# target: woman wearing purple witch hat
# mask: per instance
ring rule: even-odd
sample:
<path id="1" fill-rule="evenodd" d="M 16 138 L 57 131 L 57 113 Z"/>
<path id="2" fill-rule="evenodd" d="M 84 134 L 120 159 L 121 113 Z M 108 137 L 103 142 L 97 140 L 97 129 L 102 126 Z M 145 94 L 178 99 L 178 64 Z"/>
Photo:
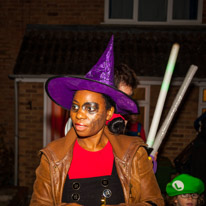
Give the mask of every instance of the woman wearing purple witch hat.
<path id="1" fill-rule="evenodd" d="M 114 112 L 122 114 L 138 113 L 138 108 L 136 103 L 128 96 L 114 87 L 113 76 L 113 37 L 112 37 L 104 53 L 95 66 L 82 78 L 69 76 L 55 77 L 48 79 L 46 86 L 47 93 L 52 100 L 63 108 L 70 110 L 70 115 L 72 120 L 73 126 L 65 137 L 52 142 L 45 148 L 41 150 L 41 161 L 39 166 L 36 171 L 36 179 L 34 185 L 34 190 L 30 204 L 31 206 L 38 205 L 58 206 L 63 205 L 83 205 L 87 206 L 110 205 L 119 205 L 144 206 L 154 205 L 163 206 L 164 202 L 154 175 L 151 162 L 148 158 L 147 153 L 145 149 L 146 145 L 141 139 L 135 137 L 115 134 L 112 127 L 108 128 L 105 123 L 110 119 Z"/>

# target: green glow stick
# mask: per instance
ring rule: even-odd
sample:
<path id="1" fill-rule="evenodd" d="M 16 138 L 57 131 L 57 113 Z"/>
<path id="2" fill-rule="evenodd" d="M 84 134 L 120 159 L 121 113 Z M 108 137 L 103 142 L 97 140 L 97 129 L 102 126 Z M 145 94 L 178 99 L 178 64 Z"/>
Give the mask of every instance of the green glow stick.
<path id="1" fill-rule="evenodd" d="M 165 73 L 161 87 L 160 92 L 157 103 L 153 118 L 149 132 L 147 140 L 147 143 L 149 147 L 152 147 L 153 145 L 157 130 L 162 112 L 164 104 L 169 87 L 171 79 L 171 77 L 173 73 L 177 57 L 179 50 L 179 44 L 175 43 L 172 47 L 169 58 Z"/>

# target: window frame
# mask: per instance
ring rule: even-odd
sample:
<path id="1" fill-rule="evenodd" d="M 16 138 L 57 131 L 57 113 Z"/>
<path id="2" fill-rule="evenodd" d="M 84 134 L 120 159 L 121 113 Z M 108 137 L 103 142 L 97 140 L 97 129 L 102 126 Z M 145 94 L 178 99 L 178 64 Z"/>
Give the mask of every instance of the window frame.
<path id="1" fill-rule="evenodd" d="M 104 9 L 104 23 L 107 24 L 128 24 L 147 25 L 193 25 L 202 24 L 202 16 L 203 0 L 199 0 L 198 7 L 198 9 L 197 20 L 173 20 L 172 17 L 172 10 L 173 0 L 168 0 L 167 21 L 163 22 L 157 22 L 141 21 L 141 22 L 137 20 L 138 13 L 138 4 L 139 0 L 133 0 L 133 19 L 109 19 L 109 1 L 111 0 L 105 0 Z M 137 9 L 135 9 L 136 7 Z"/>
<path id="2" fill-rule="evenodd" d="M 44 91 L 44 107 L 43 116 L 44 120 L 43 127 L 43 147 L 46 147 L 48 143 L 52 142 L 51 141 L 51 127 L 50 118 L 52 113 L 51 104 L 52 106 L 52 101 L 48 96 L 45 90 Z M 44 84 L 44 89 L 45 87 L 45 82 Z"/>
<path id="3" fill-rule="evenodd" d="M 144 128 L 146 137 L 148 135 L 149 127 L 149 121 L 150 105 L 150 85 L 140 84 L 136 87 L 139 88 L 144 88 L 145 90 L 145 100 L 137 100 L 139 107 L 144 107 L 145 112 L 144 113 Z"/>
<path id="4" fill-rule="evenodd" d="M 206 102 L 203 102 L 203 93 L 205 89 L 206 91 L 206 85 L 200 85 L 199 90 L 199 95 L 198 110 L 198 115 L 199 117 L 202 113 L 203 109 L 205 109 L 206 107 Z"/>

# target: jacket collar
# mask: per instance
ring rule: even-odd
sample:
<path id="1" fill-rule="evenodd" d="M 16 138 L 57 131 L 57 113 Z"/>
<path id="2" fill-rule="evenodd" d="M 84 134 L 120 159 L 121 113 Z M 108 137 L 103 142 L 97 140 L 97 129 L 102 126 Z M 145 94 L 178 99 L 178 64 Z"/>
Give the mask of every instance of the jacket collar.
<path id="1" fill-rule="evenodd" d="M 146 146 L 146 145 L 141 139 L 141 138 L 131 136 L 121 135 L 115 135 L 109 131 L 108 127 L 106 125 L 104 129 L 104 134 L 110 142 L 112 146 L 114 154 L 117 157 L 123 161 L 127 161 L 127 158 L 133 154 L 140 146 Z M 47 147 L 47 148 L 50 152 L 48 153 L 52 154 L 52 157 L 55 162 L 60 161 L 70 152 L 72 156 L 73 146 L 77 138 L 77 135 L 73 127 L 72 127 L 64 138 L 61 138 L 55 141 L 50 143 Z M 45 153 L 45 150 L 41 150 L 44 151 Z"/>
<path id="2" fill-rule="evenodd" d="M 104 133 L 110 142 L 112 146 L 114 154 L 120 159 L 123 161 L 127 161 L 130 156 L 134 156 L 133 155 L 141 145 L 145 147 L 147 146 L 143 141 L 141 138 L 132 136 L 120 135 L 116 135 L 110 132 L 108 128 L 109 127 L 105 127 Z"/>

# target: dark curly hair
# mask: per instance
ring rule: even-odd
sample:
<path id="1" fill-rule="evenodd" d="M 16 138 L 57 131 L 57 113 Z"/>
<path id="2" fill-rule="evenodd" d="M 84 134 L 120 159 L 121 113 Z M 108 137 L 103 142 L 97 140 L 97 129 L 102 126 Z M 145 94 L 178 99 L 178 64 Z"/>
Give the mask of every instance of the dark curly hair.
<path id="1" fill-rule="evenodd" d="M 132 89 L 135 89 L 137 86 L 138 82 L 136 74 L 128 65 L 122 63 L 118 65 L 117 65 L 114 70 L 114 79 L 115 87 L 118 88 L 118 87 L 121 82 L 126 84 L 128 86 L 132 87 Z"/>

